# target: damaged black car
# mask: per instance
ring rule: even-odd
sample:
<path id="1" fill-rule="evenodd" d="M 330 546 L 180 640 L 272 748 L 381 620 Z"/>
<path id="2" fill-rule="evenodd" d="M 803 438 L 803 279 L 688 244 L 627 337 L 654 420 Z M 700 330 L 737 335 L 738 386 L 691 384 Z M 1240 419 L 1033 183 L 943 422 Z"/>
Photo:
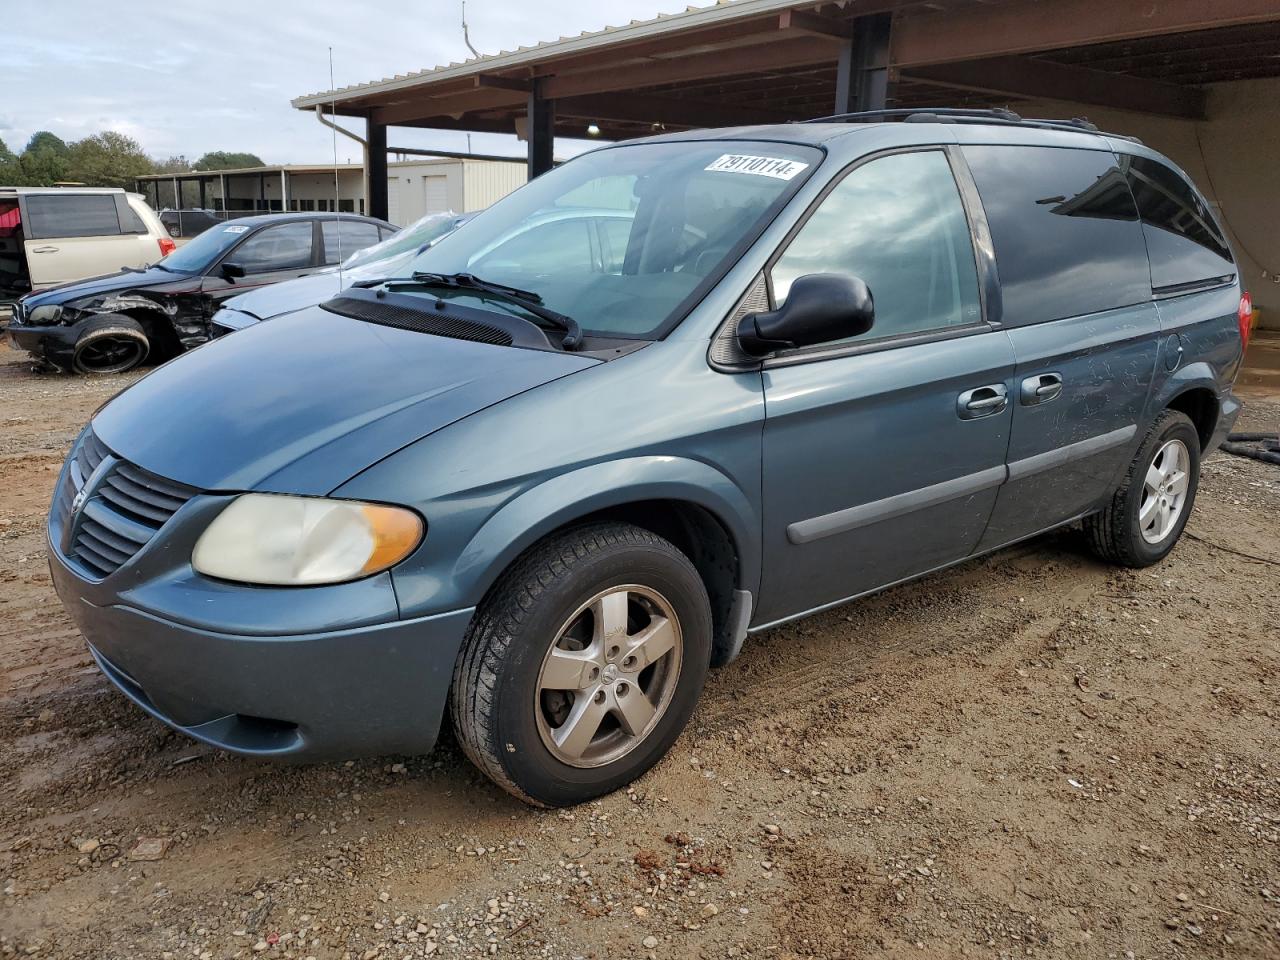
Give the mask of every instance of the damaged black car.
<path id="1" fill-rule="evenodd" d="M 11 346 L 31 353 L 40 365 L 78 373 L 101 374 L 125 372 L 145 362 L 161 362 L 210 339 L 210 321 L 224 299 L 267 285 L 313 273 L 387 237 L 397 229 L 385 221 L 351 214 L 265 214 L 234 219 L 204 232 L 152 266 L 73 283 L 27 295 L 16 303 L 6 333 Z"/>

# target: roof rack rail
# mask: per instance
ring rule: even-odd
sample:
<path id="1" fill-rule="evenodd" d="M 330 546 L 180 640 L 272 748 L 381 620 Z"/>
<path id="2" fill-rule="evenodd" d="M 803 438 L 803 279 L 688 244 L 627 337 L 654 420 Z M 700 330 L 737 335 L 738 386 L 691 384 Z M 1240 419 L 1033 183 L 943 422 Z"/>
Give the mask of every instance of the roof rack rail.
<path id="1" fill-rule="evenodd" d="M 1082 117 L 1067 120 L 1027 119 L 1010 110 L 1002 108 L 896 108 L 837 114 L 801 121 L 805 123 L 831 123 L 835 122 L 868 123 L 887 121 L 949 123 L 971 123 L 1016 126 L 1095 133 L 1102 133 L 1097 126 Z M 1138 143 L 1142 143 L 1138 138 L 1119 134 L 1105 134 Z"/>
<path id="2" fill-rule="evenodd" d="M 894 108 L 843 113 L 800 121 L 806 123 L 839 122 L 876 122 L 886 120 L 896 120 L 909 121 L 915 117 L 929 116 L 934 118 L 955 120 L 968 119 L 990 122 L 1020 123 L 1022 119 L 1018 114 L 1003 108 L 931 108 L 927 109 L 911 108 Z"/>

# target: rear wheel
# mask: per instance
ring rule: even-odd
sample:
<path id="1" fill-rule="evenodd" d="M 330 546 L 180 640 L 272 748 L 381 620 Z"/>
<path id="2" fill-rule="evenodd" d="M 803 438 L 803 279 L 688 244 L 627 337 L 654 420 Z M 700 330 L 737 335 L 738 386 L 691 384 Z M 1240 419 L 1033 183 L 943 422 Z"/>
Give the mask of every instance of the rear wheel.
<path id="1" fill-rule="evenodd" d="M 1197 491 L 1200 459 L 1199 435 L 1189 418 L 1179 411 L 1165 410 L 1148 431 L 1120 486 L 1103 512 L 1086 519 L 1085 529 L 1095 552 L 1105 559 L 1130 567 L 1144 567 L 1162 560 L 1174 547 L 1188 521 Z"/>
<path id="2" fill-rule="evenodd" d="M 497 585 L 476 614 L 453 678 L 451 707 L 455 730 L 467 756 L 494 781 L 524 801 L 548 807 L 580 803 L 625 785 L 657 762 L 679 736 L 700 694 L 710 657 L 712 627 L 709 602 L 702 582 L 690 561 L 666 540 L 630 524 L 596 524 L 557 535 L 519 560 Z"/>
<path id="3" fill-rule="evenodd" d="M 77 340 L 72 357 L 73 370 L 78 373 L 99 375 L 121 373 L 133 369 L 145 360 L 150 350 L 150 343 L 140 324 L 126 316 L 104 316 L 87 324 Z"/>

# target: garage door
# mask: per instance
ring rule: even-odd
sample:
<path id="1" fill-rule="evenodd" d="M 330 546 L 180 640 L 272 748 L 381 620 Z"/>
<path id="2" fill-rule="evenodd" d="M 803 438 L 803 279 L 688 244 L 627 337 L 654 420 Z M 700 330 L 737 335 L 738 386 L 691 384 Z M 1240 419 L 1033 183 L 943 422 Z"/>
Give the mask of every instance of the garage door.
<path id="1" fill-rule="evenodd" d="M 437 213 L 446 212 L 449 208 L 448 203 L 447 176 L 439 175 L 431 175 L 422 177 L 425 213 Z"/>

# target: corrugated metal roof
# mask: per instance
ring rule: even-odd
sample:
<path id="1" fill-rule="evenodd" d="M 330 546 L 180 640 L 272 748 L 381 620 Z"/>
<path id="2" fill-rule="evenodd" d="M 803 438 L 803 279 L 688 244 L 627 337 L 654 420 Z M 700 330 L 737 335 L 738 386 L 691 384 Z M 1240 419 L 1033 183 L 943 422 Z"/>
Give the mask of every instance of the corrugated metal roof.
<path id="1" fill-rule="evenodd" d="M 301 96 L 292 101 L 293 108 L 304 109 L 377 93 L 391 92 L 424 84 L 464 78 L 485 72 L 514 68 L 555 57 L 580 53 L 612 44 L 638 40 L 657 35 L 733 21 L 790 9 L 816 8 L 820 3 L 791 0 L 718 0 L 708 6 L 690 6 L 680 13 L 662 14 L 648 20 L 634 20 L 623 26 L 609 26 L 597 31 L 585 31 L 574 37 L 565 37 L 488 55 L 401 75 Z"/>

